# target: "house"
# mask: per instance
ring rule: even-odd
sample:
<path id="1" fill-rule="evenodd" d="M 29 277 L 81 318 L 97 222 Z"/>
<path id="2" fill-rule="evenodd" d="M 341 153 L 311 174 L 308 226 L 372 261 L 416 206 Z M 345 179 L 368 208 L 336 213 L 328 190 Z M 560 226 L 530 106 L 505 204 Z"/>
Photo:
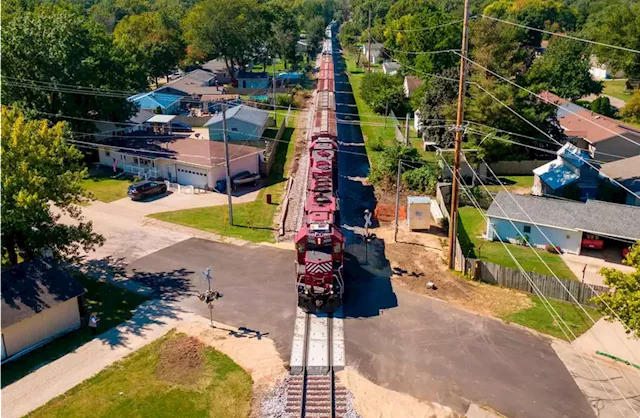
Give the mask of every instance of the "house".
<path id="1" fill-rule="evenodd" d="M 621 184 L 628 190 L 620 189 L 621 192 L 625 194 L 624 202 L 629 205 L 640 206 L 640 200 L 630 192 L 640 195 L 640 156 L 636 156 L 607 163 L 602 165 L 600 172 L 601 176 L 608 179 L 612 179 Z"/>
<path id="2" fill-rule="evenodd" d="M 240 71 L 237 76 L 237 84 L 238 88 L 260 89 L 264 89 L 268 88 L 271 84 L 271 80 L 269 74 L 265 72 L 250 72 Z"/>
<path id="3" fill-rule="evenodd" d="M 296 84 L 301 84 L 304 74 L 300 72 L 283 72 L 276 75 L 279 84 L 285 85 Z"/>
<path id="4" fill-rule="evenodd" d="M 147 133 L 114 138 L 98 146 L 99 161 L 101 165 L 118 168 L 130 173 L 150 178 L 165 179 L 183 185 L 213 190 L 217 181 L 225 177 L 225 149 L 224 142 L 190 138 L 186 135 L 160 135 L 150 138 Z M 229 144 L 229 153 L 232 158 L 230 164 L 231 176 L 244 171 L 259 172 L 260 164 L 265 150 L 250 146 Z"/>
<path id="5" fill-rule="evenodd" d="M 192 97 L 206 95 L 221 95 L 225 93 L 222 83 L 218 80 L 216 74 L 210 71 L 202 69 L 196 69 L 154 91 L 159 92 Z"/>
<path id="6" fill-rule="evenodd" d="M 389 75 L 393 75 L 397 74 L 401 66 L 398 63 L 394 62 L 385 62 L 383 64 L 382 63 L 383 73 Z"/>
<path id="7" fill-rule="evenodd" d="M 593 80 L 601 81 L 613 78 L 624 78 L 625 74 L 622 70 L 615 73 L 611 72 L 606 64 L 600 63 L 598 59 L 595 55 L 590 55 L 590 67 L 589 72 Z"/>
<path id="8" fill-rule="evenodd" d="M 178 114 L 181 107 L 181 100 L 183 99 L 184 95 L 169 92 L 155 91 L 150 92 L 140 93 L 127 98 L 127 100 L 136 104 L 139 109 L 146 110 L 153 112 L 157 112 L 158 108 L 163 114 Z"/>
<path id="9" fill-rule="evenodd" d="M 363 45 L 363 57 L 368 61 L 370 58 L 371 64 L 375 64 L 383 62 L 383 56 L 384 48 L 383 44 L 379 43 L 371 43 L 370 52 L 369 56 L 369 45 L 367 44 Z"/>
<path id="10" fill-rule="evenodd" d="M 598 172 L 594 167 L 599 168 L 598 164 L 592 161 L 588 151 L 581 149 L 568 142 L 556 152 L 557 158 L 533 170 L 534 176 L 534 182 L 532 190 L 532 194 L 539 196 L 552 196 L 569 197 L 573 194 L 582 201 L 598 198 L 599 180 Z"/>
<path id="11" fill-rule="evenodd" d="M 226 110 L 226 116 L 227 133 L 229 141 L 244 141 L 251 140 L 260 141 L 269 120 L 269 112 L 259 109 L 244 105 L 239 105 Z M 222 129 L 223 127 L 223 113 L 219 113 L 204 124 L 209 130 L 209 139 L 216 141 L 223 141 Z"/>
<path id="12" fill-rule="evenodd" d="M 202 69 L 212 72 L 214 74 L 219 85 L 231 83 L 232 77 L 228 70 L 226 63 L 222 60 L 218 59 L 214 59 L 207 62 L 202 65 Z"/>
<path id="13" fill-rule="evenodd" d="M 558 104 L 557 117 L 559 123 L 569 141 L 580 148 L 588 150 L 592 158 L 604 162 L 640 155 L 640 130 L 626 125 L 616 120 L 593 112 L 548 92 L 544 92 L 540 95 L 547 100 Z"/>
<path id="14" fill-rule="evenodd" d="M 405 97 L 409 98 L 417 88 L 421 86 L 423 84 L 422 80 L 414 76 L 405 76 L 403 84 L 403 88 L 405 96 Z"/>
<path id="15" fill-rule="evenodd" d="M 564 252 L 580 255 L 583 237 L 596 237 L 603 240 L 605 248 L 610 247 L 624 248 L 640 239 L 640 207 L 592 200 L 581 202 L 503 192 L 499 192 L 486 213 L 487 221 L 486 238 L 493 241 L 499 238 L 505 242 L 516 243 L 521 241 L 520 233 L 533 246 L 543 248 L 548 244 L 547 238 Z"/>
<path id="16" fill-rule="evenodd" d="M 2 272 L 1 288 L 2 306 L 1 304 L 2 348 L 1 356 L 2 362 L 14 359 L 54 339 L 81 327 L 82 316 L 84 312 L 82 297 L 87 290 L 53 259 L 39 259 L 18 264 Z"/>

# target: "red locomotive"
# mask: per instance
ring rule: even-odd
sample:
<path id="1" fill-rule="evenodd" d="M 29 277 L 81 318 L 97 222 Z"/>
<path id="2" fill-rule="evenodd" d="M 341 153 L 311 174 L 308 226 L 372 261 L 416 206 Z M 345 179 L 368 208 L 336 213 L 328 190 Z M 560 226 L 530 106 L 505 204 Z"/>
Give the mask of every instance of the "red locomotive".
<path id="1" fill-rule="evenodd" d="M 307 183 L 305 208 L 303 225 L 296 235 L 295 242 L 297 253 L 296 268 L 298 296 L 298 305 L 308 310 L 332 312 L 341 306 L 344 290 L 343 268 L 344 264 L 343 255 L 345 239 L 340 229 L 339 212 L 337 151 L 338 151 L 335 105 L 335 84 L 331 30 L 327 29 L 327 38 L 324 42 L 316 93 L 315 110 L 309 153 L 310 161 Z"/>

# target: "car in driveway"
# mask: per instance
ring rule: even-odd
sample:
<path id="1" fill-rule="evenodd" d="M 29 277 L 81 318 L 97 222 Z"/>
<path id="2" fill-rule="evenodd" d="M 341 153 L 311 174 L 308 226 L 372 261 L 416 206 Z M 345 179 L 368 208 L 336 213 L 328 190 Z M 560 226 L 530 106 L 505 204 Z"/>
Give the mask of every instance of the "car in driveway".
<path id="1" fill-rule="evenodd" d="M 243 171 L 238 173 L 231 177 L 231 184 L 234 191 L 237 187 L 247 185 L 256 185 L 258 180 L 262 177 L 257 173 L 252 173 L 248 171 Z M 226 179 L 222 179 L 217 181 L 216 185 L 216 189 L 221 192 L 226 192 Z"/>
<path id="2" fill-rule="evenodd" d="M 127 195 L 133 200 L 141 200 L 147 197 L 163 194 L 167 192 L 167 186 L 163 182 L 155 181 L 142 181 L 132 185 L 128 187 Z"/>
<path id="3" fill-rule="evenodd" d="M 192 127 L 188 124 L 176 121 L 172 121 L 171 124 L 171 130 L 174 132 L 192 132 Z"/>

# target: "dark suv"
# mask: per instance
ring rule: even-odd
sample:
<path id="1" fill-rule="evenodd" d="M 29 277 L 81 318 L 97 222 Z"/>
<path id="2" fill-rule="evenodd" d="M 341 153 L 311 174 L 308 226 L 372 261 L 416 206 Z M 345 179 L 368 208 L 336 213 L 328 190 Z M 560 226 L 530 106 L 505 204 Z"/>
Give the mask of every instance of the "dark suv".
<path id="1" fill-rule="evenodd" d="M 163 182 L 153 181 L 142 181 L 129 186 L 127 194 L 133 200 L 140 200 L 146 197 L 166 193 L 168 187 Z"/>

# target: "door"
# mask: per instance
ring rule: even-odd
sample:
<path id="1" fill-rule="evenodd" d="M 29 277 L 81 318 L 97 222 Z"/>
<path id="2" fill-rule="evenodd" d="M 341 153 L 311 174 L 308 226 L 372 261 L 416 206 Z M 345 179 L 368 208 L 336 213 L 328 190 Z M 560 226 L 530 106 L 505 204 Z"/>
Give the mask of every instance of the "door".
<path id="1" fill-rule="evenodd" d="M 199 169 L 187 166 L 177 165 L 177 182 L 182 185 L 192 185 L 201 188 L 205 188 L 208 184 L 208 174 L 207 170 Z"/>

